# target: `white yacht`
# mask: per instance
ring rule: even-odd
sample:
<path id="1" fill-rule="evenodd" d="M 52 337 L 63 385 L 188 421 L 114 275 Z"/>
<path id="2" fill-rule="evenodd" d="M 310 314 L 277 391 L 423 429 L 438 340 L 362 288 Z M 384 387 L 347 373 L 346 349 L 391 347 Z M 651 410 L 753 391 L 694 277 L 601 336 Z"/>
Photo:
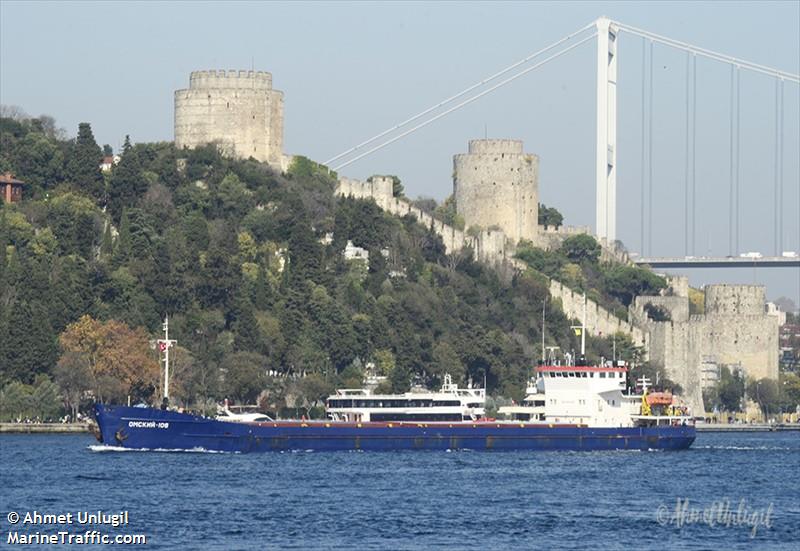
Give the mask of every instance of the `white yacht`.
<path id="1" fill-rule="evenodd" d="M 273 419 L 267 415 L 258 411 L 258 405 L 247 405 L 237 406 L 231 405 L 225 400 L 224 405 L 217 405 L 217 413 L 216 420 L 221 421 L 244 423 L 262 422 L 273 421 Z"/>
<path id="2" fill-rule="evenodd" d="M 447 373 L 440 391 L 414 391 L 401 394 L 373 394 L 372 389 L 338 389 L 335 394 L 328 397 L 326 405 L 328 417 L 334 421 L 357 422 L 395 421 L 477 421 L 485 416 L 485 388 L 472 388 L 471 384 L 466 388 L 460 388 L 452 382 L 451 376 Z"/>

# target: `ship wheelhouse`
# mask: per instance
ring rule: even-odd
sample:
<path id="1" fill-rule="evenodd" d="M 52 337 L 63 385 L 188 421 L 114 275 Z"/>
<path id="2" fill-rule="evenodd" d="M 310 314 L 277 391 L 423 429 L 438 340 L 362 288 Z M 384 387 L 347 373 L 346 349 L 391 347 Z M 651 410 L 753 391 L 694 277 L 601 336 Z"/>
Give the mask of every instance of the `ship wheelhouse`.
<path id="1" fill-rule="evenodd" d="M 485 389 L 475 388 L 460 388 L 453 383 L 450 375 L 445 375 L 445 382 L 439 391 L 414 391 L 402 394 L 374 394 L 368 389 L 339 389 L 335 394 L 328 397 L 326 404 L 328 417 L 334 421 L 357 422 L 401 421 L 418 422 L 457 422 L 483 419 L 485 412 Z"/>

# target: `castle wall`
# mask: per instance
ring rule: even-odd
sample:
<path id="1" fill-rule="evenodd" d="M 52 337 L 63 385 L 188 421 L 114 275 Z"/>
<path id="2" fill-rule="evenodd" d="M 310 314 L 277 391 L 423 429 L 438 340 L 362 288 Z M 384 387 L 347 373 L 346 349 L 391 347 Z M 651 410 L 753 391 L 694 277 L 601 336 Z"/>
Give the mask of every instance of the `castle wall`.
<path id="1" fill-rule="evenodd" d="M 190 74 L 190 88 L 174 92 L 174 112 L 175 143 L 177 148 L 187 147 L 192 148 L 209 143 L 216 143 L 225 154 L 242 158 L 252 157 L 277 167 L 281 165 L 283 145 L 283 93 L 272 89 L 272 78 L 269 73 L 260 71 L 197 71 Z"/>
<path id="2" fill-rule="evenodd" d="M 606 337 L 619 332 L 629 335 L 637 346 L 648 346 L 648 341 L 646 333 L 632 324 L 618 317 L 591 300 L 586 299 L 586 326 L 593 335 L 600 337 Z M 550 294 L 555 299 L 561 299 L 562 309 L 568 318 L 581 320 L 583 316 L 584 295 L 574 291 L 555 280 L 550 280 Z"/>
<path id="3" fill-rule="evenodd" d="M 538 156 L 524 153 L 522 142 L 517 140 L 470 140 L 468 153 L 454 155 L 454 192 L 457 211 L 464 219 L 467 227 L 478 226 L 485 228 L 499 226 L 514 245 L 521 239 L 536 240 L 538 221 Z"/>

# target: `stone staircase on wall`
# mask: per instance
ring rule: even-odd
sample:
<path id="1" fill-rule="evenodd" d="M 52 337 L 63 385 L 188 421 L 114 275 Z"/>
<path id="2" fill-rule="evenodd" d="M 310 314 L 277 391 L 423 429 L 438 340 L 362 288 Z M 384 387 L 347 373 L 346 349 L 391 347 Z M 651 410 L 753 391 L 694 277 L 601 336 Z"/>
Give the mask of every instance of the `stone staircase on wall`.
<path id="1" fill-rule="evenodd" d="M 398 216 L 412 215 L 423 225 L 430 228 L 442 238 L 447 253 L 451 254 L 467 247 L 472 250 L 475 258 L 498 269 L 508 268 L 522 273 L 527 267 L 525 263 L 515 258 L 513 248 L 509 246 L 504 232 L 500 230 L 483 230 L 476 236 L 469 235 L 431 216 L 404 199 L 392 196 L 392 178 L 374 176 L 369 182 L 341 177 L 335 191 L 336 195 L 365 199 L 372 199 L 385 211 Z M 613 314 L 595 302 L 584 298 L 584 294 L 575 292 L 557 281 L 549 280 L 551 298 L 560 300 L 563 312 L 569 319 L 581 319 L 583 315 L 583 304 L 586 299 L 586 327 L 591 334 L 599 336 L 621 332 L 631 337 L 636 345 L 647 348 L 649 343 L 645 332 Z M 553 248 L 547 244 L 567 236 L 589 232 L 587 228 L 543 228 L 545 240 L 539 245 L 545 248 Z M 603 247 L 605 258 L 628 262 L 627 256 L 617 248 Z"/>

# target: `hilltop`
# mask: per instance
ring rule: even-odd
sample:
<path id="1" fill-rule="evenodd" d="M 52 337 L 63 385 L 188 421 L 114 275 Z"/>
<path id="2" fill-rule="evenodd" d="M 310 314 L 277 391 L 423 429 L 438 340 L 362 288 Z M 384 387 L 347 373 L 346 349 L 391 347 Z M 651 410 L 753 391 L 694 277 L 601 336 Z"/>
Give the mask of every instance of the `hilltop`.
<path id="1" fill-rule="evenodd" d="M 284 175 L 255 160 L 226 159 L 212 145 L 178 152 L 172 143 L 126 144 L 117 164 L 100 171 L 104 151 L 95 143 L 89 124 L 82 124 L 75 140 L 64 140 L 50 121 L 1 119 L 0 172 L 11 171 L 26 184 L 23 202 L 3 206 L 0 221 L 0 380 L 6 416 L 22 399 L 52 401 L 54 392 L 74 411 L 88 391 L 105 399 L 151 400 L 159 391 L 157 356 L 146 344 L 160 333 L 163 315 L 170 315 L 172 335 L 178 339 L 173 394 L 186 406 L 197 407 L 227 397 L 248 403 L 260 398 L 269 409 L 315 407 L 336 385 L 360 385 L 367 366 L 388 377 L 386 385 L 399 392 L 414 383 L 437 386 L 446 372 L 460 381 L 487 382 L 491 394 L 520 399 L 531 367 L 542 354 L 542 305 L 549 292 L 544 274 L 561 279 L 621 313 L 634 294 L 658 292 L 664 282 L 644 270 L 599 264 L 599 246 L 589 236 L 577 236 L 554 254 L 524 246 L 517 253 L 531 268 L 507 281 L 468 255 L 447 255 L 441 239 L 411 216 L 400 218 L 386 214 L 373 201 L 333 196 L 337 178 L 327 168 L 298 156 Z M 558 304 L 547 303 L 545 343 L 566 350 L 578 350 L 579 342 Z M 588 357 L 612 356 L 611 337 L 588 340 Z M 615 344 L 620 357 L 634 358 L 640 353 L 621 336 Z"/>

